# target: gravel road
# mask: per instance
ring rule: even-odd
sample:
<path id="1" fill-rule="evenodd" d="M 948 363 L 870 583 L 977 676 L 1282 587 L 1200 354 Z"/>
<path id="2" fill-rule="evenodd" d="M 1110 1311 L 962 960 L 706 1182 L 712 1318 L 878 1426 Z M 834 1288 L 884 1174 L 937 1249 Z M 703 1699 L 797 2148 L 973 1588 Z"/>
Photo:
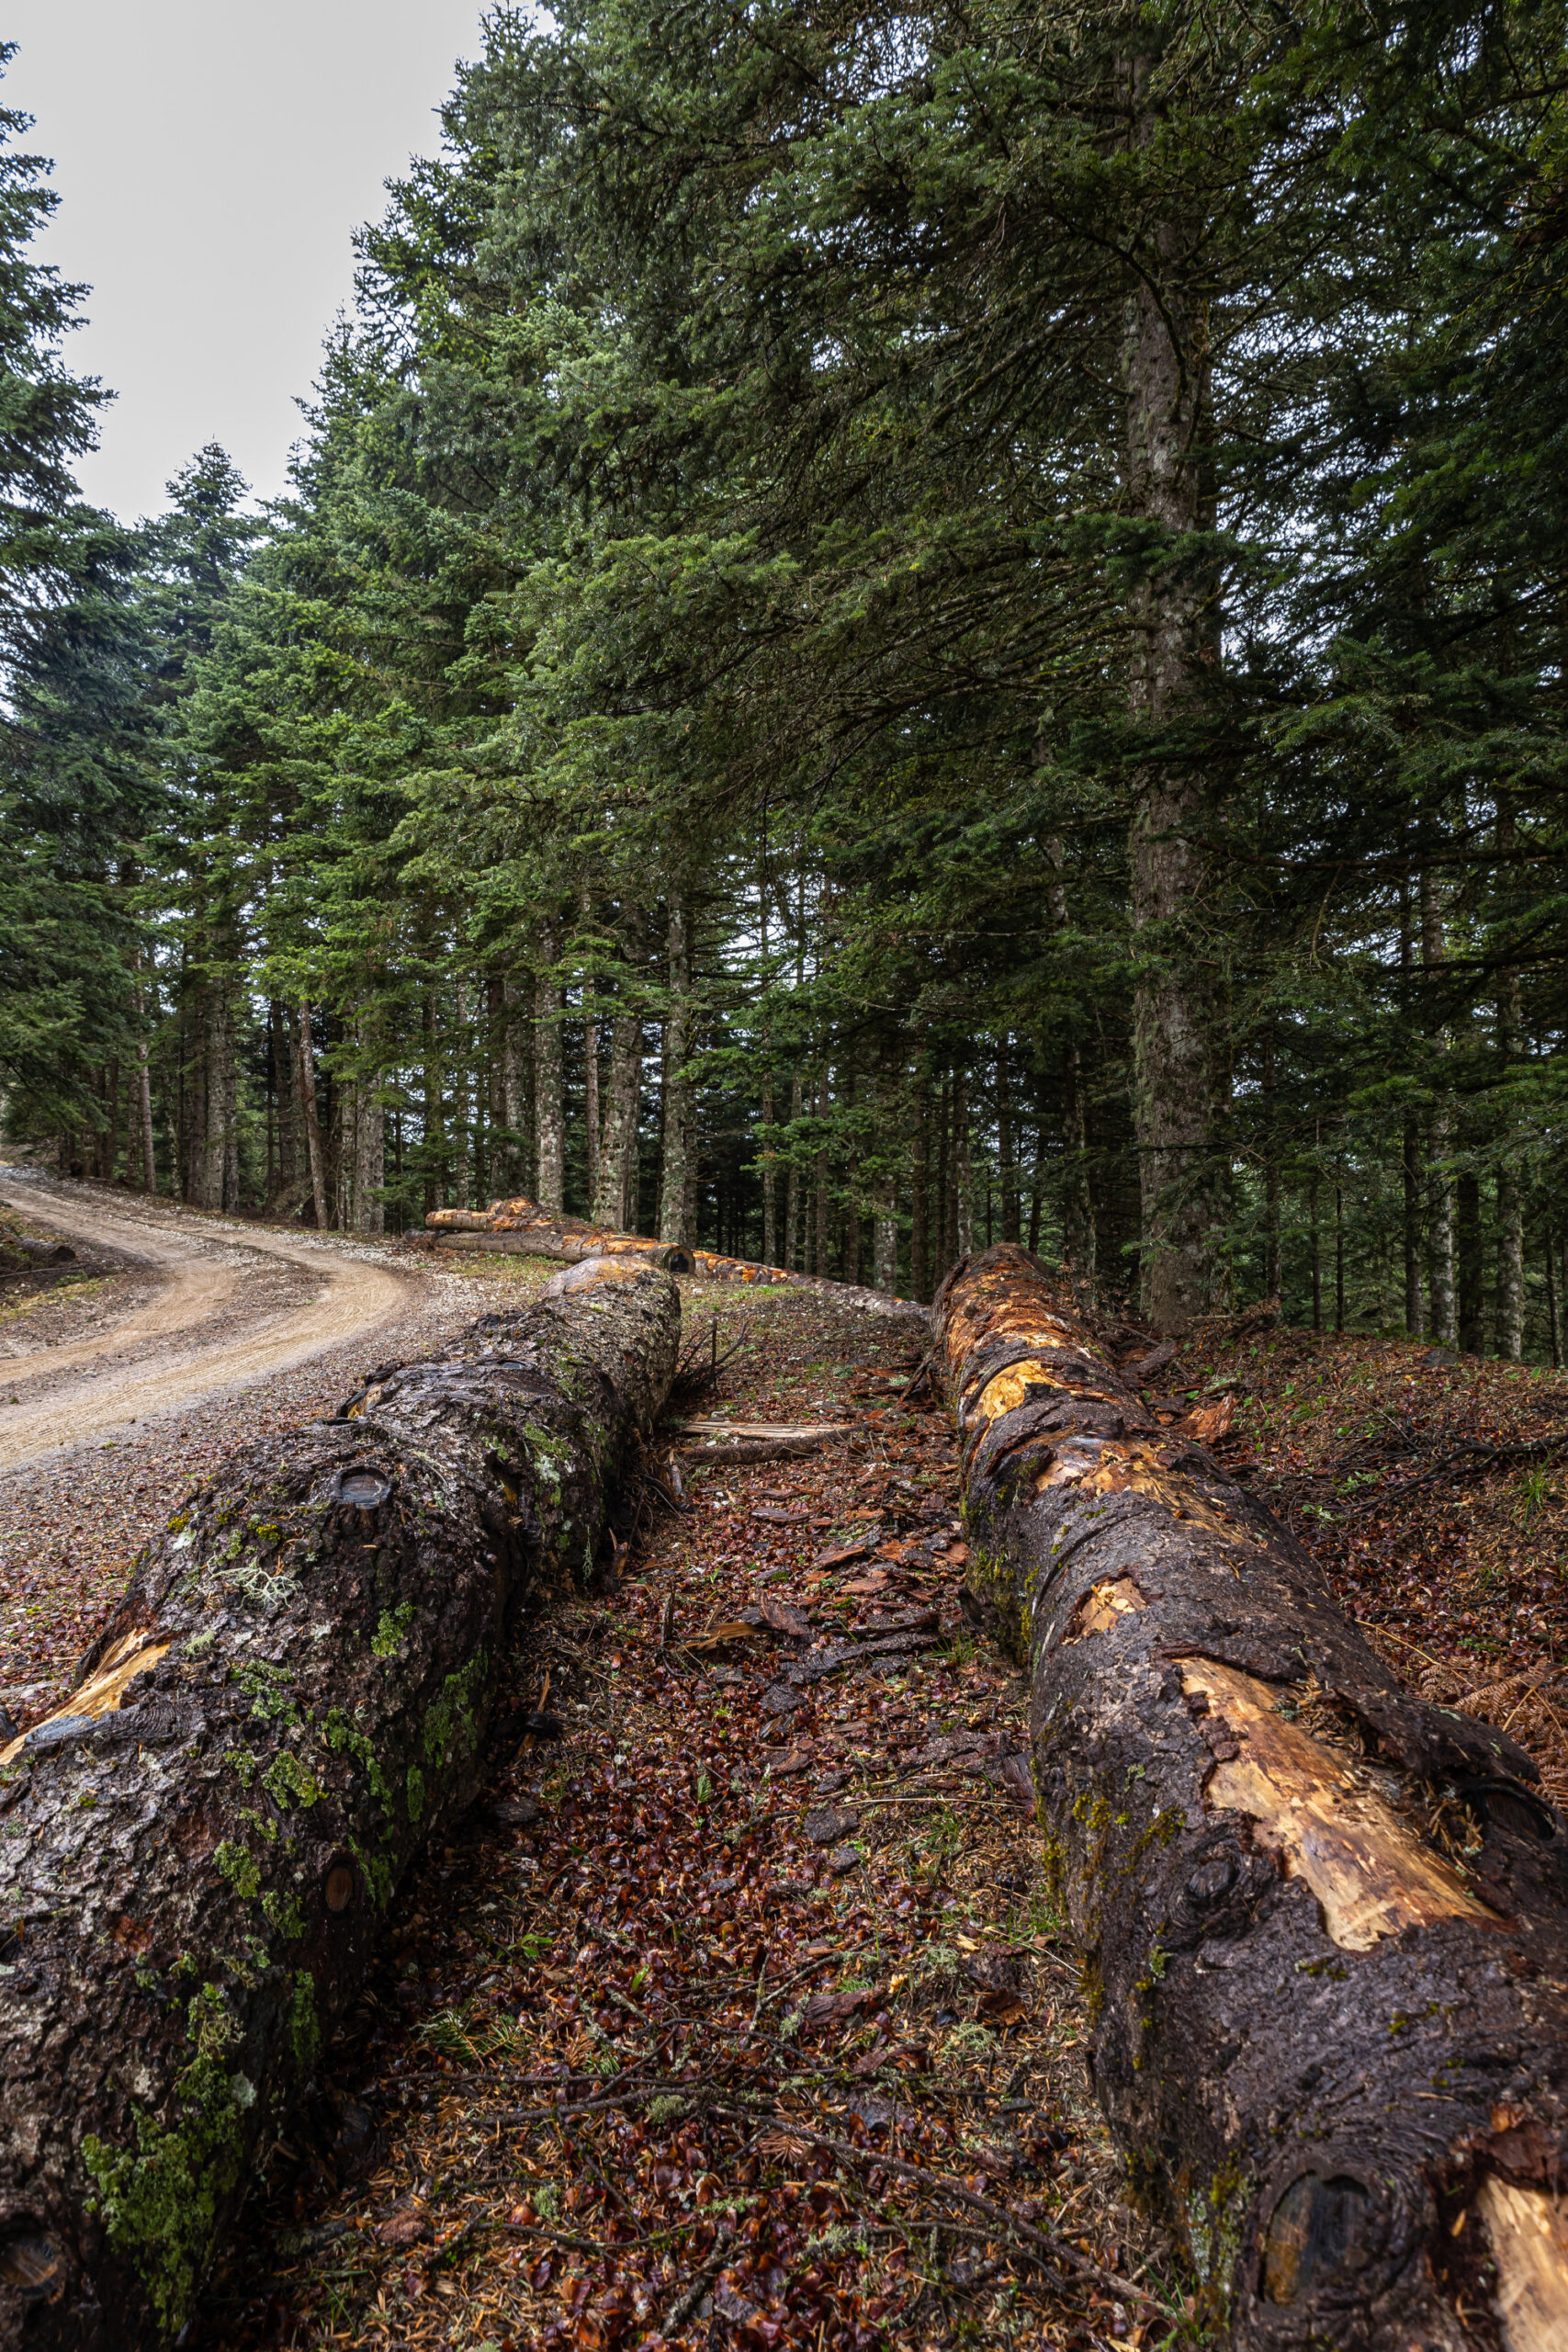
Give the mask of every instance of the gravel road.
<path id="1" fill-rule="evenodd" d="M 135 1554 L 190 1491 L 240 1444 L 283 1434 L 333 1409 L 374 1363 L 438 1353 L 497 1297 L 498 1280 L 401 1252 L 390 1244 L 264 1227 L 0 1165 L 0 1199 L 31 1227 L 76 1242 L 99 1282 L 0 1322 L 0 1702 L 24 1728 L 64 1693 L 71 1668 L 123 1589 Z M 537 1288 L 551 1268 L 515 1259 L 505 1263 L 508 1295 Z"/>
<path id="2" fill-rule="evenodd" d="M 14 1169 L 0 1169 L 0 1202 L 68 1238 L 110 1252 L 156 1279 L 151 1298 L 87 1340 L 6 1359 L 1 1377 L 11 1401 L 0 1407 L 0 1470 L 15 1469 L 59 1449 L 103 1438 L 155 1416 L 176 1414 L 212 1395 L 285 1372 L 335 1346 L 361 1340 L 407 1313 L 412 1301 L 409 1277 L 312 1237 L 309 1240 L 130 1203 L 122 1207 L 98 1188 L 51 1181 Z M 297 1278 L 276 1280 L 280 1268 Z"/>

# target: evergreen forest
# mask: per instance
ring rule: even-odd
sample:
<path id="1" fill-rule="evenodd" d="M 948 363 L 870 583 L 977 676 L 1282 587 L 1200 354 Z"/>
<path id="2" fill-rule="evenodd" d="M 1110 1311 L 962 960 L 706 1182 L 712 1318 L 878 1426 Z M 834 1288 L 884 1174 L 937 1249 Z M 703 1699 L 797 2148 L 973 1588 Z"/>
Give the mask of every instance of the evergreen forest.
<path id="1" fill-rule="evenodd" d="M 18 114 L 0 115 L 0 1075 L 9 1134 L 74 1172 L 212 1209 L 380 1233 L 501 1196 L 924 1299 L 972 1245 L 1022 1238 L 1111 1306 L 1167 1330 L 1269 1297 L 1294 1322 L 1560 1363 L 1568 1279 L 1568 11 L 1560 0 L 563 0 L 547 19 L 500 6 L 443 107 L 440 139 L 358 236 L 355 301 L 326 343 L 285 500 L 260 512 L 220 447 L 194 452 L 161 515 L 130 527 L 78 491 L 108 390 L 72 370 L 70 328 L 86 302 L 32 247 L 58 195 Z"/>

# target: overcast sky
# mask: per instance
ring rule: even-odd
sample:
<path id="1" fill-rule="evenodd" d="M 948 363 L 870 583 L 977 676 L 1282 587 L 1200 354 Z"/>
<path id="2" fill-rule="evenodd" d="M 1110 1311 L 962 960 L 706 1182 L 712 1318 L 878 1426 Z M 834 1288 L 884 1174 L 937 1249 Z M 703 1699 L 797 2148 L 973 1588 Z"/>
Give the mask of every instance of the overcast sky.
<path id="1" fill-rule="evenodd" d="M 162 508 L 165 481 L 206 441 L 220 441 L 263 496 L 283 489 L 289 447 L 300 430 L 294 400 L 310 390 L 326 328 L 352 290 L 351 230 L 383 209 L 382 183 L 440 141 L 434 110 L 451 88 L 455 60 L 478 52 L 482 0 L 8 0 L 0 32 L 19 44 L 0 98 L 37 118 L 28 148 L 53 158 L 61 208 L 36 252 L 92 288 L 84 309 L 89 322 L 67 345 L 72 368 L 98 376 L 119 395 L 105 419 L 101 450 L 82 468 L 85 494 L 130 520 Z"/>

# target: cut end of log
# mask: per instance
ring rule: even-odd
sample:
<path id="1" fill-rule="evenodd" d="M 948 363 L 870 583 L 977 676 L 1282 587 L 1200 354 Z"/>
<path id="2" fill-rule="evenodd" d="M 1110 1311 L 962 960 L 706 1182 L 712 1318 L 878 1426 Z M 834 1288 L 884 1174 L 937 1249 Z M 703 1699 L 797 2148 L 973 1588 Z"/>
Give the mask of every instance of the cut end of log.
<path id="1" fill-rule="evenodd" d="M 1200 1724 L 1217 1758 L 1204 1786 L 1205 1806 L 1249 1815 L 1255 1838 L 1276 1855 L 1286 1875 L 1303 1880 L 1320 1905 L 1325 1932 L 1346 1951 L 1367 1951 L 1382 1938 L 1451 1917 L 1500 1926 L 1496 1915 L 1468 1890 L 1459 1876 L 1372 1789 L 1358 1785 L 1345 1762 L 1331 1748 L 1281 1715 L 1266 1684 L 1209 1658 L 1182 1661 L 1183 1690 L 1207 1706 Z"/>

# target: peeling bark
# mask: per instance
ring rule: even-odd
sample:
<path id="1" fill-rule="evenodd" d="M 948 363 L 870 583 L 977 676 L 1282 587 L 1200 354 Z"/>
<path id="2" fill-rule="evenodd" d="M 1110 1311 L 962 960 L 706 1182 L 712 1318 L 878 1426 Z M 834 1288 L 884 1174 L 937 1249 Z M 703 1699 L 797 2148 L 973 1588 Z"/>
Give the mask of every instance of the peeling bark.
<path id="1" fill-rule="evenodd" d="M 1160 2217 L 1198 2279 L 1210 2323 L 1226 2345 L 1280 2352 L 1438 2352 L 1568 2343 L 1568 2213 L 1557 2194 L 1568 2168 L 1568 1824 L 1532 1791 L 1536 1766 L 1505 1734 L 1405 1693 L 1337 1606 L 1310 1556 L 1205 1451 L 1201 1416 L 1168 1429 L 1142 1408 L 1070 1295 L 1023 1251 L 1003 1246 L 956 1268 L 937 1303 L 938 1346 L 962 1426 L 973 1592 L 1032 1669 L 1035 1781 L 1053 1887 L 1085 1955 L 1095 2084 L 1141 2199 Z"/>
<path id="2" fill-rule="evenodd" d="M 86 1657 L 67 1706 L 0 1753 L 0 2352 L 48 2346 L 108 2352 L 162 2343 L 180 2331 L 249 2178 L 361 1980 L 398 1883 L 421 1848 L 470 1803 L 512 1618 L 592 1563 L 610 1481 L 627 1449 L 651 1432 L 676 1363 L 680 1304 L 669 1277 L 638 1266 L 605 1268 L 524 1313 L 487 1315 L 452 1356 L 381 1374 L 334 1419 L 231 1459 L 139 1561 L 126 1600 Z"/>

